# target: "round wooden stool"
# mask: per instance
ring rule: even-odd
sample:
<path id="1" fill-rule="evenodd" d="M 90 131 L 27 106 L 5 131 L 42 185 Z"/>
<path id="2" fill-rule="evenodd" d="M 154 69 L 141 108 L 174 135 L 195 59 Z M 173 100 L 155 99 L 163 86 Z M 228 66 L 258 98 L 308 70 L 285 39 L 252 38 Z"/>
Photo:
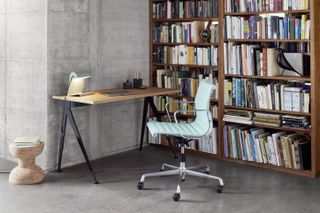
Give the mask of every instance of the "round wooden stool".
<path id="1" fill-rule="evenodd" d="M 9 145 L 10 153 L 18 159 L 18 166 L 13 169 L 10 173 L 9 180 L 10 183 L 15 184 L 20 184 L 22 185 L 39 183 L 39 182 L 43 181 L 44 177 L 44 173 L 42 169 L 38 166 L 35 163 L 35 158 L 42 152 L 44 145 L 45 144 L 43 142 L 31 147 L 19 147 L 12 143 Z"/>

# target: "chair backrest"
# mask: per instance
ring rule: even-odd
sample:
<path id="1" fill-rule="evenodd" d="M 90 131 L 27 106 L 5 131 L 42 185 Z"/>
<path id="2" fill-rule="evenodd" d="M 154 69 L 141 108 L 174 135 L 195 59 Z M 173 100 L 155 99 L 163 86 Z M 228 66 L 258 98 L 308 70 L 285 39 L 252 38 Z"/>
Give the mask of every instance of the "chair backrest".
<path id="1" fill-rule="evenodd" d="M 209 110 L 211 95 L 215 86 L 209 83 L 204 80 L 202 80 L 199 85 L 195 99 L 195 109 L 197 110 L 201 110 L 196 112 L 196 118 L 193 124 L 197 126 L 203 135 L 207 135 L 211 132 L 212 128 L 212 116 Z"/>

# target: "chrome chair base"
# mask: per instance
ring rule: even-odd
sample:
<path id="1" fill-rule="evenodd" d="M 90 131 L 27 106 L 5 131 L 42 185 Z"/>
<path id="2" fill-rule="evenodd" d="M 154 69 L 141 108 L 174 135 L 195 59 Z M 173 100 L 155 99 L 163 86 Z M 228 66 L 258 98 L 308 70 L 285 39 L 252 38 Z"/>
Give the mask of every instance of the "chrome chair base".
<path id="1" fill-rule="evenodd" d="M 139 190 L 143 189 L 144 185 L 145 178 L 148 177 L 157 177 L 179 175 L 180 177 L 180 181 L 185 181 L 186 176 L 191 176 L 217 180 L 219 181 L 219 185 L 217 187 L 217 191 L 218 193 L 222 193 L 224 184 L 222 178 L 216 176 L 210 175 L 209 176 L 210 171 L 208 165 L 204 166 L 198 166 L 187 168 L 186 167 L 185 162 L 181 161 L 179 167 L 164 163 L 163 163 L 161 167 L 160 172 L 149 173 L 142 175 L 142 176 L 137 186 Z M 180 199 L 181 195 L 181 186 L 180 182 L 177 186 L 176 193 L 174 193 L 173 198 L 174 201 L 178 201 Z M 181 147 L 181 154 L 184 155 L 184 147 Z M 203 172 L 193 171 L 196 170 L 201 170 L 204 169 L 204 174 Z M 165 170 L 165 169 L 169 169 L 170 170 Z"/>

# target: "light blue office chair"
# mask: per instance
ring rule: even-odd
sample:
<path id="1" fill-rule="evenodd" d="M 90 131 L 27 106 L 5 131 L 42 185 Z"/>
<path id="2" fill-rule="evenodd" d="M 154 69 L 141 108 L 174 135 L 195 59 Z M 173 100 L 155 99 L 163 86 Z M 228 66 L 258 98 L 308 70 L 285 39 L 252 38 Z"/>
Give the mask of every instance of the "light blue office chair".
<path id="1" fill-rule="evenodd" d="M 160 172 L 150 173 L 142 175 L 140 180 L 137 185 L 139 190 L 143 189 L 144 185 L 145 178 L 148 177 L 164 176 L 179 175 L 181 182 L 185 180 L 186 175 L 218 180 L 219 184 L 217 187 L 217 192 L 220 193 L 223 191 L 223 180 L 219 177 L 209 175 L 209 166 L 198 166 L 190 168 L 186 168 L 185 148 L 191 140 L 196 139 L 200 139 L 206 137 L 208 137 L 212 130 L 212 117 L 209 109 L 211 94 L 215 86 L 206 82 L 207 81 L 201 81 L 195 98 L 195 110 L 187 110 L 194 112 L 196 116 L 195 120 L 189 124 L 185 124 L 179 123 L 176 114 L 186 110 L 179 110 L 174 113 L 174 123 L 168 122 L 160 122 L 152 121 L 147 124 L 149 130 L 152 136 L 161 135 L 173 136 L 176 140 L 177 144 L 181 150 L 181 157 L 180 166 L 178 167 L 164 163 L 162 164 Z M 175 192 L 172 198 L 175 201 L 180 201 L 181 193 L 180 182 L 177 186 L 176 194 Z M 205 169 L 204 173 L 193 171 L 194 170 L 198 170 L 200 169 Z M 167 168 L 171 170 L 163 171 Z"/>

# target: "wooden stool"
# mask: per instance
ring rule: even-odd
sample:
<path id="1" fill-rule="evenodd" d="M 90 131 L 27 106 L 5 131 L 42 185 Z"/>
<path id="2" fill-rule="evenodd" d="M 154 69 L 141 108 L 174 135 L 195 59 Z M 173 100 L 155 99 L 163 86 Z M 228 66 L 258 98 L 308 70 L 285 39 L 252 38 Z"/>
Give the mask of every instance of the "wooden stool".
<path id="1" fill-rule="evenodd" d="M 10 174 L 9 178 L 9 182 L 13 184 L 20 184 L 22 185 L 39 183 L 39 182 L 43 181 L 44 177 L 44 173 L 42 169 L 35 164 L 35 157 L 39 155 L 42 151 L 44 146 L 43 142 L 40 143 L 32 147 L 19 147 L 12 143 L 9 145 L 10 153 L 18 159 L 18 166 L 13 169 Z"/>

